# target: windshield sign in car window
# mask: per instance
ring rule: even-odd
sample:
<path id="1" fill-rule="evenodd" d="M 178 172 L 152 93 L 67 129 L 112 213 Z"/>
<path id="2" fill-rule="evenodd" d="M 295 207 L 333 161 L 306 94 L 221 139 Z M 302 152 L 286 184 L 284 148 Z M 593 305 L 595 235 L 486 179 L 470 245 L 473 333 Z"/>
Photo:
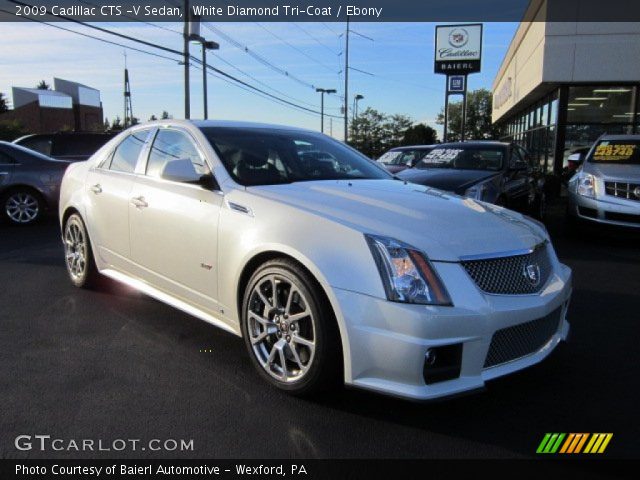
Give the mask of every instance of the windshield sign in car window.
<path id="1" fill-rule="evenodd" d="M 640 163 L 640 155 L 638 151 L 638 146 L 637 142 L 626 140 L 622 140 L 618 141 L 601 141 L 596 147 L 591 161 L 598 162 L 633 163 Z"/>
<path id="2" fill-rule="evenodd" d="M 459 149 L 434 149 L 428 154 L 424 157 L 423 162 L 433 164 L 438 164 L 447 163 L 455 159 L 463 150 Z"/>

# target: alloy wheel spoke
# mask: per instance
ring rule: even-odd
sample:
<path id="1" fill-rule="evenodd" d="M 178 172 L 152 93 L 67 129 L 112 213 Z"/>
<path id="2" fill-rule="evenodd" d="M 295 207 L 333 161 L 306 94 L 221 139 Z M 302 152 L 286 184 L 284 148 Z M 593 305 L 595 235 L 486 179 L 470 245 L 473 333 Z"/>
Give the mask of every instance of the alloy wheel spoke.
<path id="1" fill-rule="evenodd" d="M 294 345 L 289 344 L 289 348 L 292 353 L 292 357 L 293 356 L 301 371 L 304 372 L 306 369 L 306 367 L 302 362 L 296 349 Z"/>
<path id="2" fill-rule="evenodd" d="M 291 340 L 295 343 L 303 345 L 311 349 L 315 349 L 315 342 L 307 339 L 298 335 L 293 335 Z"/>

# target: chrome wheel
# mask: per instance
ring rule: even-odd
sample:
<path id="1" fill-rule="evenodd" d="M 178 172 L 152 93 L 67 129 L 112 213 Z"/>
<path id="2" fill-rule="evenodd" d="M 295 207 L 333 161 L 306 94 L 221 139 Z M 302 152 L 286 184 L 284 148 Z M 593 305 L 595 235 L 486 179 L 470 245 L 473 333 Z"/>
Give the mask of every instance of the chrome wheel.
<path id="1" fill-rule="evenodd" d="M 263 369 L 276 380 L 287 383 L 297 382 L 305 376 L 313 363 L 316 345 L 316 328 L 315 319 L 309 302 L 302 292 L 290 279 L 278 274 L 270 274 L 257 281 L 249 296 L 247 318 L 247 330 L 252 350 Z"/>
<path id="2" fill-rule="evenodd" d="M 5 211 L 10 220 L 16 223 L 23 224 L 29 223 L 35 220 L 38 216 L 40 209 L 39 201 L 35 196 L 27 192 L 16 192 L 8 197 L 5 204 Z"/>
<path id="3" fill-rule="evenodd" d="M 85 274 L 87 259 L 87 244 L 83 227 L 75 218 L 71 218 L 66 224 L 64 234 L 64 241 L 66 265 L 70 275 L 75 280 L 81 279 Z"/>

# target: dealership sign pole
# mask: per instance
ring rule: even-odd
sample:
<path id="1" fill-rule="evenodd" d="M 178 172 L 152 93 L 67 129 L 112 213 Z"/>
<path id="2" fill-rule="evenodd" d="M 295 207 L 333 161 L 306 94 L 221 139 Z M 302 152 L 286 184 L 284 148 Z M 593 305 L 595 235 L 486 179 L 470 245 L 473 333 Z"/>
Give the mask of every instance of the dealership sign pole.
<path id="1" fill-rule="evenodd" d="M 480 72 L 481 66 L 483 24 L 465 24 L 463 25 L 437 25 L 435 32 L 435 43 L 434 70 L 436 74 L 443 74 L 447 76 L 445 99 L 443 141 L 447 142 L 449 96 L 453 94 L 459 94 L 463 96 L 461 120 L 461 141 L 464 141 L 466 114 L 467 75 Z"/>

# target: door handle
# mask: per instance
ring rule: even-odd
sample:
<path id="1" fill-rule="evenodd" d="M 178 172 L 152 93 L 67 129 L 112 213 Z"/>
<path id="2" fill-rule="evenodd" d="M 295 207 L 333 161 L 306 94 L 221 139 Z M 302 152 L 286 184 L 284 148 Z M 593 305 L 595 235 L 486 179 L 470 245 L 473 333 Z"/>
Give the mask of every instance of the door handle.
<path id="1" fill-rule="evenodd" d="M 143 196 L 138 196 L 140 197 L 135 197 L 131 199 L 131 204 L 133 204 L 137 209 L 149 207 L 148 206 L 148 204 L 145 200 Z"/>
<path id="2" fill-rule="evenodd" d="M 95 184 L 90 187 L 90 189 L 94 194 L 98 194 L 102 192 L 102 189 L 100 184 Z"/>

